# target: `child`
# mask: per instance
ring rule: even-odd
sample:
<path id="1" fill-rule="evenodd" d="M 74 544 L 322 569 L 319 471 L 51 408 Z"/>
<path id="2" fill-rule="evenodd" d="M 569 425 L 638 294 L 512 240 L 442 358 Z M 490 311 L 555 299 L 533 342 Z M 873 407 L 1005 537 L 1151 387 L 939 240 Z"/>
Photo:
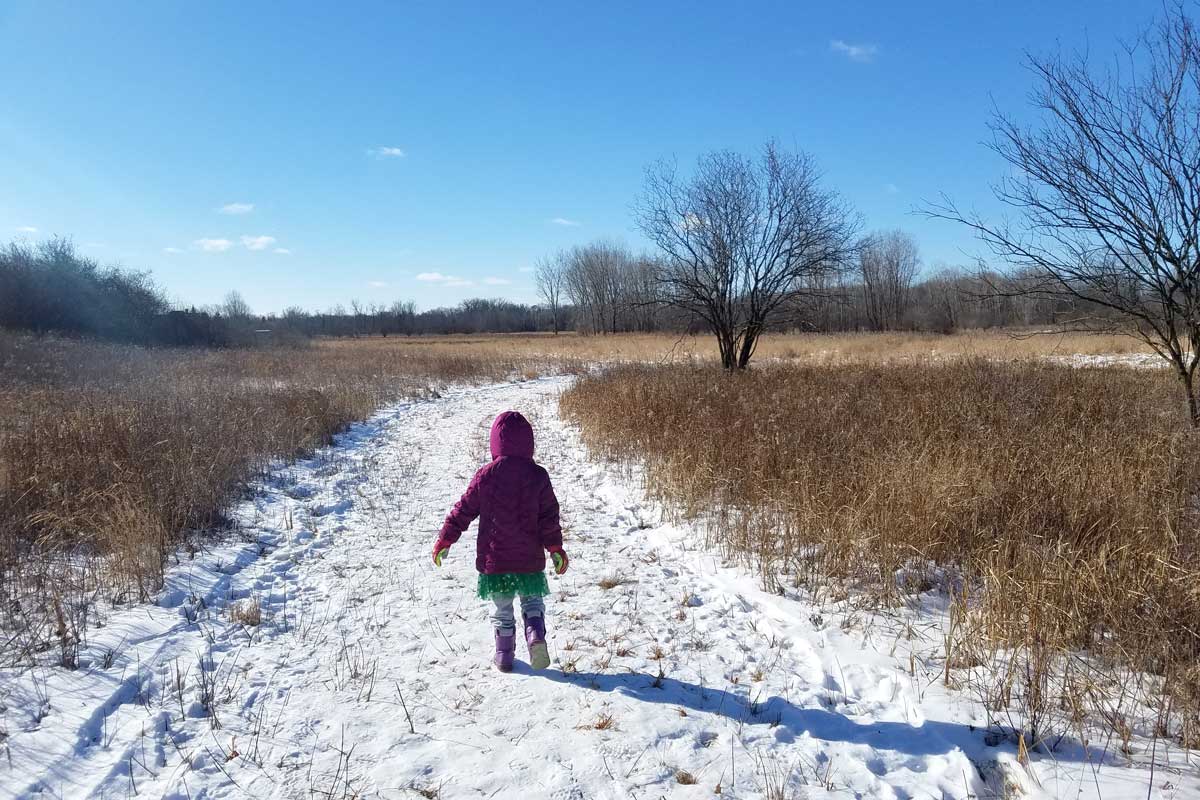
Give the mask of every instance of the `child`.
<path id="1" fill-rule="evenodd" d="M 545 638 L 544 605 L 542 598 L 550 592 L 545 575 L 545 550 L 551 554 L 557 575 L 565 573 L 569 561 L 562 547 L 559 506 L 546 470 L 534 462 L 534 435 L 530 423 L 516 411 L 507 411 L 495 418 L 490 433 L 491 462 L 478 470 L 465 492 L 448 515 L 434 547 L 433 560 L 437 567 L 476 517 L 480 517 L 477 541 L 478 596 L 495 603 L 491 619 L 495 634 L 495 666 L 502 672 L 511 672 L 514 658 L 516 626 L 513 606 L 514 598 L 519 595 L 532 668 L 543 669 L 550 665 Z"/>

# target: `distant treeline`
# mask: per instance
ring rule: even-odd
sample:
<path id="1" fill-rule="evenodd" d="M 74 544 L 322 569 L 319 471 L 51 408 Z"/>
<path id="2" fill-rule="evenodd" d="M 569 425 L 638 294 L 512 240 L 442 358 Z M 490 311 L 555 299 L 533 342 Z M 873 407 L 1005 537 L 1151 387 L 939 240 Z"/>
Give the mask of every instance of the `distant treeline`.
<path id="1" fill-rule="evenodd" d="M 235 291 L 219 305 L 205 308 L 173 306 L 145 272 L 103 266 L 77 252 L 69 240 L 56 238 L 35 245 L 16 241 L 0 251 L 0 328 L 86 337 L 146 345 L 229 347 L 266 343 L 297 343 L 319 336 L 333 337 L 542 332 L 573 329 L 585 334 L 701 330 L 697 321 L 661 302 L 656 289 L 653 260 L 607 242 L 581 246 L 542 263 L 537 275 L 542 304 L 525 304 L 502 299 L 470 299 L 452 307 L 418 311 L 410 300 L 384 305 L 353 304 L 316 312 L 292 307 L 279 315 L 256 315 Z M 897 329 L 951 331 L 958 329 L 1052 324 L 1074 309 L 1000 289 L 1001 277 L 945 267 L 917 281 L 914 245 L 881 237 L 878 250 L 828 286 L 812 287 L 776 323 L 780 328 L 817 331 L 888 330 Z"/>
<path id="2" fill-rule="evenodd" d="M 79 255 L 69 240 L 57 238 L 34 245 L 16 241 L 0 251 L 0 328 L 86 337 L 137 344 L 178 344 L 217 346 L 231 343 L 228 323 L 212 312 L 174 310 L 147 273 L 100 266 L 96 261 Z"/>

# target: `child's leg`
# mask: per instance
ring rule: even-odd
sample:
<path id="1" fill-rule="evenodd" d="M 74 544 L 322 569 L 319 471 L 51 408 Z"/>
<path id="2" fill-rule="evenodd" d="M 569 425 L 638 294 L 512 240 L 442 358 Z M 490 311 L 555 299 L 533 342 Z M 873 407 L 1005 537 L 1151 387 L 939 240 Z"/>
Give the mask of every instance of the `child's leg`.
<path id="1" fill-rule="evenodd" d="M 539 596 L 522 596 L 520 599 L 523 616 L 527 618 L 536 617 L 544 617 L 545 607 L 543 598 Z"/>
<path id="2" fill-rule="evenodd" d="M 549 666 L 550 662 L 547 645 L 545 639 L 546 635 L 543 598 L 536 596 L 522 596 L 521 601 L 526 641 L 529 649 L 531 666 L 535 669 L 544 669 Z"/>
<path id="3" fill-rule="evenodd" d="M 502 672 L 511 672 L 515 653 L 516 628 L 513 604 L 514 596 L 493 596 L 494 609 L 491 615 L 491 621 L 494 629 L 495 647 L 494 664 Z"/>
<path id="4" fill-rule="evenodd" d="M 493 601 L 495 606 L 490 618 L 494 629 L 498 632 L 508 635 L 515 635 L 516 625 L 514 607 L 514 596 L 493 596 Z"/>

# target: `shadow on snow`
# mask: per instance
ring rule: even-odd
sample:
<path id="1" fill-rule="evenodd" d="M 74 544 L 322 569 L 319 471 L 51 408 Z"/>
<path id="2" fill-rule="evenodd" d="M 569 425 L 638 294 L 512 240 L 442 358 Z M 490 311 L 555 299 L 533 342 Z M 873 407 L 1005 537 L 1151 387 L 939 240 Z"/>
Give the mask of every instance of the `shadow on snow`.
<path id="1" fill-rule="evenodd" d="M 1016 752 L 1010 740 L 1004 738 L 994 748 L 985 741 L 986 729 L 966 724 L 929 720 L 919 724 L 895 721 L 858 722 L 842 714 L 822 708 L 801 708 L 778 696 L 754 699 L 740 692 L 714 689 L 668 677 L 635 672 L 625 674 L 567 673 L 556 670 L 533 672 L 523 665 L 522 672 L 554 682 L 603 693 L 610 693 L 647 703 L 660 704 L 723 717 L 746 725 L 765 725 L 777 730 L 775 736 L 780 741 L 789 743 L 805 733 L 818 740 L 856 744 L 918 757 L 948 754 L 957 749 L 974 761 L 991 758 L 998 752 Z M 1098 752 L 1089 753 L 1075 741 L 1064 738 L 1051 757 L 1058 761 L 1087 761 L 1100 764 L 1104 759 Z"/>

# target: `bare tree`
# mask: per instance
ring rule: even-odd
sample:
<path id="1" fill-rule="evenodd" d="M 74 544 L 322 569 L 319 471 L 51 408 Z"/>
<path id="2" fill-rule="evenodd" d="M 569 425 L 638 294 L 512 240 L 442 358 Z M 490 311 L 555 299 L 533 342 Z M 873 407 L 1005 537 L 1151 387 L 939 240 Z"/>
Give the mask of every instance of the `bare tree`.
<path id="1" fill-rule="evenodd" d="M 252 311 L 250 307 L 239 292 L 235 291 L 231 291 L 225 297 L 220 307 L 220 311 L 223 316 L 231 320 L 246 321 L 252 316 Z"/>
<path id="2" fill-rule="evenodd" d="M 962 325 L 962 297 L 961 284 L 966 278 L 963 272 L 953 267 L 941 266 L 919 287 L 922 297 L 919 306 L 924 315 L 922 320 L 924 327 L 949 333 Z"/>
<path id="3" fill-rule="evenodd" d="M 624 279 L 622 283 L 622 303 L 626 314 L 625 324 L 627 329 L 642 332 L 650 332 L 658 329 L 659 319 L 660 301 L 656 277 L 658 268 L 654 261 L 647 256 L 633 258 L 626 266 Z"/>
<path id="4" fill-rule="evenodd" d="M 658 277 L 664 301 L 701 318 L 717 338 L 723 367 L 743 370 L 750 362 L 758 340 L 775 313 L 790 300 L 809 291 L 822 276 L 842 270 L 852 249 L 858 219 L 836 193 L 823 189 L 813 159 L 802 153 L 787 153 L 768 142 L 757 161 L 726 150 L 702 156 L 692 177 L 682 178 L 673 163 L 660 162 L 647 170 L 645 189 L 636 210 L 639 227 L 662 252 Z"/>
<path id="5" fill-rule="evenodd" d="M 896 230 L 872 235 L 860 246 L 859 269 L 864 291 L 864 299 L 869 324 L 876 331 L 894 330 L 902 325 L 910 303 L 912 284 L 919 267 L 919 251 L 916 242 L 906 233 Z"/>
<path id="6" fill-rule="evenodd" d="M 1068 316 L 1074 326 L 1120 331 L 1140 338 L 1172 366 L 1184 387 L 1192 426 L 1200 427 L 1197 368 L 1200 363 L 1200 37 L 1180 4 L 1167 9 L 1165 18 L 1127 50 L 1117 65 L 1103 72 L 1094 71 L 1085 56 L 1030 58 L 1029 67 L 1038 81 L 1033 103 L 1044 115 L 1038 127 L 1026 128 L 999 113 L 993 122 L 993 149 L 1012 166 L 1012 176 L 994 187 L 997 198 L 1019 212 L 1015 222 L 991 223 L 974 214 L 961 213 L 948 199 L 927 213 L 969 225 L 989 248 L 1025 277 L 1002 287 L 1008 293 L 1068 302 L 1076 311 Z"/>
<path id="7" fill-rule="evenodd" d="M 557 335 L 560 330 L 561 301 L 566 281 L 567 263 L 567 255 L 561 252 L 554 256 L 542 259 L 536 264 L 534 276 L 536 288 L 539 296 L 547 305 L 551 311 L 553 333 Z"/>
<path id="8" fill-rule="evenodd" d="M 586 333 L 614 333 L 618 330 L 624 279 L 632 257 L 622 245 L 601 241 L 572 248 L 565 256 L 564 290 L 577 310 L 577 325 Z"/>
<path id="9" fill-rule="evenodd" d="M 416 307 L 413 301 L 397 301 L 393 302 L 389 310 L 392 329 L 398 334 L 413 335 L 413 323 L 416 316 Z"/>

